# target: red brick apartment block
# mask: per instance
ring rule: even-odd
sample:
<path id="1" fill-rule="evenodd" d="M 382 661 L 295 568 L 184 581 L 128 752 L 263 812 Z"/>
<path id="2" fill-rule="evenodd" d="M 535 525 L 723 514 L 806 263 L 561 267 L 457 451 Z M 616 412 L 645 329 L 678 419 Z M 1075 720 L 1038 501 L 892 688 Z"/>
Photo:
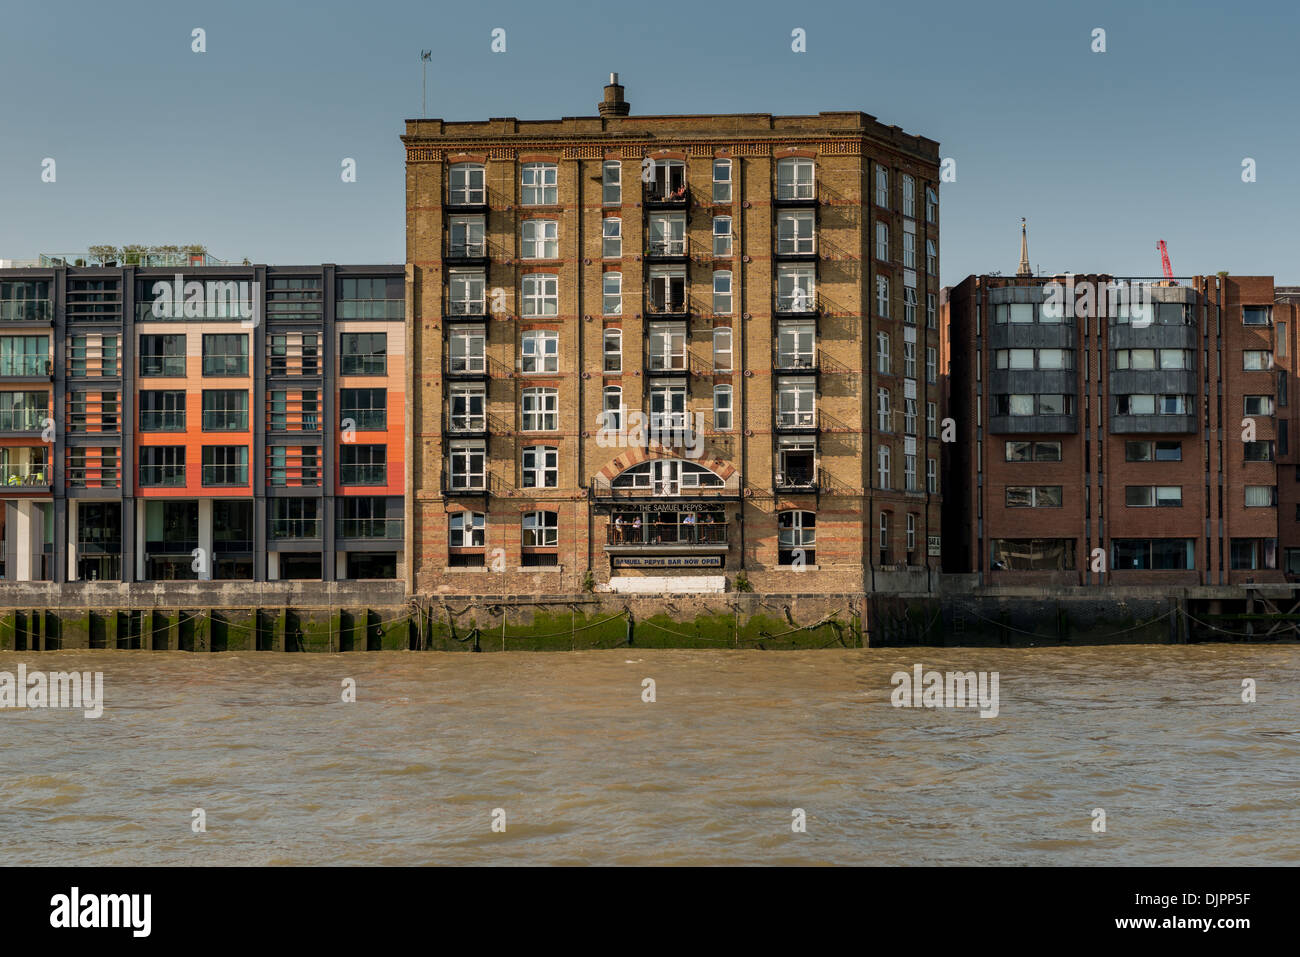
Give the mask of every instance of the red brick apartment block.
<path id="1" fill-rule="evenodd" d="M 952 343 L 950 406 L 958 432 L 945 460 L 946 482 L 957 491 L 945 500 L 944 570 L 979 573 L 983 583 L 1226 585 L 1287 581 L 1300 577 L 1300 469 L 1289 433 L 1300 290 L 1275 287 L 1272 277 L 1197 277 L 1175 281 L 1076 275 L 1049 277 L 972 276 L 944 293 Z M 1044 305 L 1054 283 L 1074 302 L 1086 282 L 1101 291 L 1110 283 L 1141 284 L 1150 291 L 1150 311 L 1118 308 L 1096 295 L 1079 315 L 1060 317 Z"/>

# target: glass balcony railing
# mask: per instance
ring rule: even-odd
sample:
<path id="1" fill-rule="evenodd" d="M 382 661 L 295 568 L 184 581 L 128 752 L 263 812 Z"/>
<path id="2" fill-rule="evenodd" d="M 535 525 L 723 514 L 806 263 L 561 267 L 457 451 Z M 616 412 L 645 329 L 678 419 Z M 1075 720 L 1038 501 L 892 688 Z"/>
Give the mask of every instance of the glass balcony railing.
<path id="1" fill-rule="evenodd" d="M 302 518 L 300 519 L 272 519 L 269 525 L 270 537 L 274 540 L 299 539 L 316 539 L 321 537 L 321 520 Z"/>
<path id="2" fill-rule="evenodd" d="M 52 319 L 53 313 L 51 300 L 26 299 L 28 300 L 0 300 L 0 321 L 15 321 L 47 322 Z"/>
<path id="3" fill-rule="evenodd" d="M 336 524 L 336 534 L 337 538 L 356 539 L 382 539 L 386 540 L 401 539 L 403 530 L 403 520 L 395 519 L 337 519 Z"/>
<path id="4" fill-rule="evenodd" d="M 45 487 L 50 485 L 51 475 L 49 467 L 44 463 L 32 463 L 28 464 L 16 464 L 0 465 L 0 483 L 5 487 Z"/>

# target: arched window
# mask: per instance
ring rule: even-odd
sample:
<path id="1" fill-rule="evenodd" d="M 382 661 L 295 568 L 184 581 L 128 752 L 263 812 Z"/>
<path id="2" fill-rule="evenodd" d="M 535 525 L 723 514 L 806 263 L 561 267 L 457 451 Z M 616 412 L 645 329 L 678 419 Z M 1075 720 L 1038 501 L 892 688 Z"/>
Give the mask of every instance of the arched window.
<path id="1" fill-rule="evenodd" d="M 603 372 L 608 373 L 622 373 L 622 337 L 621 330 L 616 328 L 604 329 L 603 340 Z"/>
<path id="2" fill-rule="evenodd" d="M 902 178 L 903 198 L 903 212 L 904 216 L 915 219 L 915 182 L 912 176 L 904 174 Z"/>
<path id="3" fill-rule="evenodd" d="M 486 203 L 485 166 L 475 163 L 461 163 L 450 166 L 448 181 L 448 205 L 480 205 Z"/>
<path id="4" fill-rule="evenodd" d="M 733 368 L 733 348 L 732 329 L 727 326 L 715 328 L 713 334 L 713 367 L 715 372 L 730 372 Z"/>
<path id="5" fill-rule="evenodd" d="M 732 386 L 723 384 L 715 386 L 713 395 L 714 417 L 714 429 L 720 431 L 731 431 L 733 419 L 732 394 Z"/>
<path id="6" fill-rule="evenodd" d="M 616 431 L 622 429 L 623 413 L 623 394 L 621 386 L 604 386 L 602 402 L 602 415 L 600 428 L 612 431 Z"/>
<path id="7" fill-rule="evenodd" d="M 713 276 L 713 313 L 721 315 L 729 315 L 732 311 L 732 273 L 728 271 L 714 271 Z"/>
<path id="8" fill-rule="evenodd" d="M 786 511 L 778 513 L 778 564 L 783 565 L 808 565 L 815 564 L 815 552 L 816 518 L 815 513 L 808 511 Z"/>
<path id="9" fill-rule="evenodd" d="M 642 491 L 656 496 L 689 494 L 693 489 L 720 488 L 725 484 L 723 478 L 705 467 L 686 460 L 676 459 L 654 459 L 629 468 L 614 478 L 610 486 L 615 489 Z"/>
<path id="10" fill-rule="evenodd" d="M 605 272 L 603 276 L 602 291 L 603 314 L 613 316 L 621 315 L 622 295 L 622 272 Z"/>

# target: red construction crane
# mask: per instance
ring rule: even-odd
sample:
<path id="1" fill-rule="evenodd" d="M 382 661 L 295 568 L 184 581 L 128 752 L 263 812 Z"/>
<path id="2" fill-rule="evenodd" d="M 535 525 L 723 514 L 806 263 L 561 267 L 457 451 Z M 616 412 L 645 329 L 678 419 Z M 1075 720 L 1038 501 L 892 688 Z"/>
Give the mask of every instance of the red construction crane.
<path id="1" fill-rule="evenodd" d="M 1173 279 L 1173 272 L 1165 241 L 1162 239 L 1158 241 L 1157 248 L 1160 253 L 1162 261 L 1163 274 L 1166 279 Z"/>

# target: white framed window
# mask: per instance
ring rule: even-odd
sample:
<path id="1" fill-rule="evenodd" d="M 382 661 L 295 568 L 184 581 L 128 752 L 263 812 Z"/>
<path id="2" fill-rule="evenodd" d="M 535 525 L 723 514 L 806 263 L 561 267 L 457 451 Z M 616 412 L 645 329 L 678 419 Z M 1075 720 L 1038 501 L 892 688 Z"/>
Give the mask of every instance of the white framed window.
<path id="1" fill-rule="evenodd" d="M 535 511 L 522 514 L 521 523 L 521 547 L 526 548 L 549 548 L 558 546 L 558 513 L 554 511 Z"/>
<path id="2" fill-rule="evenodd" d="M 482 385 L 453 384 L 449 390 L 448 405 L 449 423 L 454 430 L 467 431 L 477 431 L 486 428 L 486 392 Z"/>
<path id="3" fill-rule="evenodd" d="M 937 426 L 937 404 L 934 402 L 927 401 L 926 406 L 926 433 L 928 438 L 939 438 Z"/>
<path id="4" fill-rule="evenodd" d="M 926 220 L 932 224 L 937 221 L 937 214 L 938 200 L 937 191 L 931 187 L 926 187 Z"/>
<path id="5" fill-rule="evenodd" d="M 777 276 L 777 308 L 779 312 L 795 313 L 814 312 L 816 308 L 816 269 L 812 266 L 779 265 Z"/>
<path id="6" fill-rule="evenodd" d="M 815 167 L 812 159 L 802 158 L 786 158 L 778 161 L 777 168 L 777 199 L 784 200 L 811 199 L 815 198 Z"/>
<path id="7" fill-rule="evenodd" d="M 459 270 L 453 269 L 448 272 L 448 291 L 449 313 L 453 315 L 480 315 L 485 313 L 486 307 L 485 291 L 486 287 L 486 277 L 483 270 Z"/>
<path id="8" fill-rule="evenodd" d="M 527 219 L 522 223 L 522 259 L 554 259 L 558 257 L 558 221 L 545 219 Z"/>
<path id="9" fill-rule="evenodd" d="M 621 315 L 622 295 L 622 272 L 604 272 L 602 279 L 602 302 L 603 314 L 608 316 Z"/>
<path id="10" fill-rule="evenodd" d="M 889 262 L 889 230 L 888 225 L 882 222 L 877 222 L 876 227 L 876 242 L 875 255 L 878 260 Z"/>
<path id="11" fill-rule="evenodd" d="M 935 242 L 930 239 L 926 239 L 926 269 L 928 274 L 934 274 L 937 268 L 937 248 Z"/>
<path id="12" fill-rule="evenodd" d="M 778 213 L 777 230 L 777 252 L 783 254 L 810 254 L 815 252 L 815 213 L 811 210 L 789 210 Z"/>
<path id="13" fill-rule="evenodd" d="M 648 216 L 648 252 L 655 255 L 668 256 L 681 256 L 686 254 L 686 218 L 684 213 L 671 212 L 663 213 L 654 212 Z"/>
<path id="14" fill-rule="evenodd" d="M 684 382 L 671 382 L 653 384 L 650 393 L 650 428 L 660 430 L 684 429 L 687 421 L 686 403 L 687 389 Z"/>
<path id="15" fill-rule="evenodd" d="M 906 516 L 906 549 L 909 554 L 914 552 L 916 548 L 916 514 L 908 512 Z"/>
<path id="16" fill-rule="evenodd" d="M 918 491 L 917 478 L 916 455 L 904 453 L 904 487 L 906 491 Z"/>
<path id="17" fill-rule="evenodd" d="M 544 205 L 554 205 L 558 203 L 558 165 L 551 163 L 525 163 L 521 169 L 521 205 L 527 206 Z"/>
<path id="18" fill-rule="evenodd" d="M 892 367 L 890 337 L 888 333 L 878 332 L 877 337 L 877 371 L 881 374 L 892 374 Z"/>
<path id="19" fill-rule="evenodd" d="M 621 258 L 622 252 L 621 218 L 617 217 L 605 217 L 602 221 L 602 258 Z"/>
<path id="20" fill-rule="evenodd" d="M 816 521 L 815 513 L 808 511 L 786 511 L 778 514 L 778 542 L 779 564 L 784 565 L 793 564 L 795 550 L 803 550 L 805 559 L 811 559 L 810 551 L 815 547 Z"/>
<path id="21" fill-rule="evenodd" d="M 913 342 L 904 341 L 904 376 L 907 378 L 916 378 L 916 344 Z"/>
<path id="22" fill-rule="evenodd" d="M 889 281 L 887 277 L 881 276 L 877 276 L 877 314 L 883 318 L 889 318 Z"/>
<path id="23" fill-rule="evenodd" d="M 732 386 L 723 384 L 715 386 L 713 392 L 714 428 L 719 431 L 730 431 L 732 427 Z"/>
<path id="24" fill-rule="evenodd" d="M 730 203 L 732 199 L 732 165 L 730 159 L 714 159 L 713 164 L 712 199 L 714 203 Z"/>
<path id="25" fill-rule="evenodd" d="M 526 317 L 558 316 L 558 277 L 553 274 L 532 273 L 524 275 L 522 282 L 522 315 Z"/>
<path id="26" fill-rule="evenodd" d="M 616 160 L 604 162 L 602 168 L 602 205 L 620 205 L 622 200 L 621 181 L 621 163 Z"/>
<path id="27" fill-rule="evenodd" d="M 937 329 L 937 315 L 936 296 L 932 293 L 927 293 L 926 299 L 927 319 L 927 329 Z"/>
<path id="28" fill-rule="evenodd" d="M 778 425 L 784 427 L 815 427 L 817 421 L 816 410 L 816 397 L 814 384 L 801 378 L 777 379 Z"/>
<path id="29" fill-rule="evenodd" d="M 534 387 L 523 389 L 521 397 L 522 431 L 558 431 L 558 389 Z"/>
<path id="30" fill-rule="evenodd" d="M 733 254 L 732 216 L 717 216 L 712 219 L 713 252 L 714 258 L 730 258 Z"/>
<path id="31" fill-rule="evenodd" d="M 904 433 L 907 435 L 916 436 L 917 432 L 917 400 L 913 398 L 904 398 Z"/>
<path id="32" fill-rule="evenodd" d="M 449 367 L 451 372 L 465 372 L 482 373 L 486 367 L 486 338 L 484 326 L 467 326 L 465 327 L 453 327 L 449 335 Z"/>
<path id="33" fill-rule="evenodd" d="M 603 372 L 608 373 L 622 373 L 622 336 L 621 329 L 610 328 L 603 331 Z"/>
<path id="34" fill-rule="evenodd" d="M 732 285 L 732 275 L 730 271 L 721 270 L 713 272 L 713 313 L 721 315 L 730 315 L 733 308 Z"/>
<path id="35" fill-rule="evenodd" d="M 875 201 L 876 205 L 887 208 L 889 207 L 889 177 L 888 170 L 883 167 L 877 166 L 875 176 Z"/>
<path id="36" fill-rule="evenodd" d="M 914 179 L 911 175 L 905 174 L 902 177 L 903 207 L 903 215 L 909 218 L 915 218 L 915 183 Z"/>
<path id="37" fill-rule="evenodd" d="M 877 400 L 876 404 L 877 416 L 877 430 L 883 432 L 892 432 L 891 392 L 887 389 L 882 387 L 877 389 Z"/>
<path id="38" fill-rule="evenodd" d="M 452 216 L 448 218 L 449 242 L 449 255 L 453 257 L 478 257 L 487 255 L 485 216 L 477 216 Z"/>
<path id="39" fill-rule="evenodd" d="M 602 415 L 600 427 L 608 430 L 617 431 L 621 429 L 624 415 L 623 394 L 621 386 L 613 385 L 604 387 L 602 395 Z"/>
<path id="40" fill-rule="evenodd" d="M 937 383 L 937 350 L 933 347 L 926 347 L 926 379 L 928 383 Z"/>
<path id="41" fill-rule="evenodd" d="M 890 535 L 889 512 L 883 511 L 879 514 L 878 533 L 878 545 L 882 558 L 882 563 L 888 552 Z"/>
<path id="42" fill-rule="evenodd" d="M 481 441 L 450 442 L 448 453 L 450 484 L 451 489 L 482 489 L 486 487 L 486 459 L 485 444 Z"/>
<path id="43" fill-rule="evenodd" d="M 783 321 L 778 324 L 777 339 L 777 367 L 784 369 L 802 368 L 807 369 L 815 368 L 816 328 L 812 322 L 797 322 Z"/>
<path id="44" fill-rule="evenodd" d="M 715 372 L 731 372 L 733 368 L 733 336 L 731 327 L 716 327 L 713 331 L 713 368 Z"/>
<path id="45" fill-rule="evenodd" d="M 878 460 L 877 464 L 878 476 L 878 488 L 883 490 L 892 488 L 891 471 L 891 451 L 888 445 L 880 445 L 878 449 Z M 885 540 L 886 532 L 884 513 L 882 513 L 882 545 Z"/>
<path id="46" fill-rule="evenodd" d="M 686 323 L 675 322 L 673 323 L 651 323 L 648 328 L 647 349 L 649 368 L 655 371 L 677 371 L 684 372 L 688 370 Z"/>
<path id="47" fill-rule="evenodd" d="M 464 511 L 452 513 L 449 517 L 449 546 L 455 548 L 480 548 L 485 546 L 485 514 L 480 512 Z"/>
<path id="48" fill-rule="evenodd" d="M 525 446 L 522 455 L 522 488 L 558 488 L 558 447 L 545 445 Z"/>
<path id="49" fill-rule="evenodd" d="M 917 291 L 915 287 L 904 285 L 904 323 L 908 325 L 916 325 L 917 299 Z"/>
<path id="50" fill-rule="evenodd" d="M 905 268 L 915 268 L 916 262 L 916 237 L 915 233 L 905 231 L 903 234 L 903 247 L 904 254 L 903 261 Z"/>
<path id="51" fill-rule="evenodd" d="M 521 372 L 526 373 L 558 373 L 558 332 L 550 330 L 526 330 L 521 335 Z"/>
<path id="52" fill-rule="evenodd" d="M 938 490 L 937 475 L 937 461 L 933 458 L 927 458 L 926 467 L 926 480 L 927 492 L 931 494 L 937 494 Z"/>
<path id="53" fill-rule="evenodd" d="M 462 163 L 450 166 L 448 180 L 448 202 L 452 205 L 477 205 L 486 203 L 485 168 L 482 164 Z"/>

